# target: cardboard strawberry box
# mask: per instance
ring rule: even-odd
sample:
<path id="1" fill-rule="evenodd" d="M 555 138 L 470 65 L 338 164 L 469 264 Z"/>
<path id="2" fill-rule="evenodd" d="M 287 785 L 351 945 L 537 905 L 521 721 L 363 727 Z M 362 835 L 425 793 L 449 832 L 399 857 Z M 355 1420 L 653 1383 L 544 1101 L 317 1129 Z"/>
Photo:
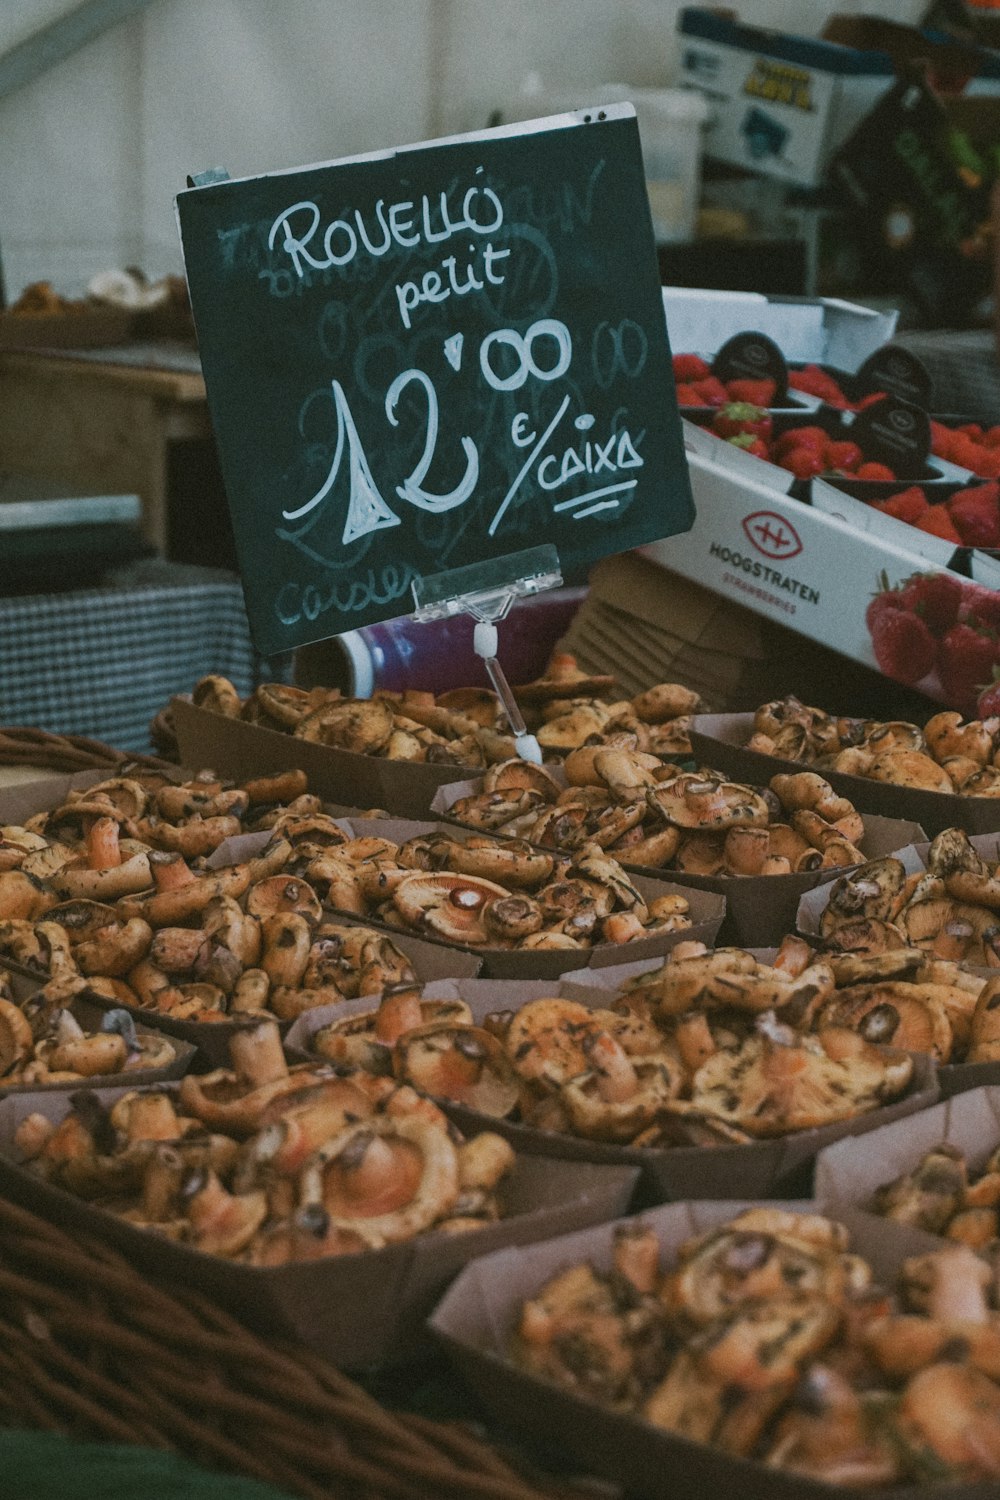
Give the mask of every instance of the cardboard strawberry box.
<path id="1" fill-rule="evenodd" d="M 505 1136 L 520 1154 L 539 1154 L 561 1160 L 624 1164 L 640 1169 L 639 1198 L 644 1205 L 685 1198 L 723 1198 L 784 1193 L 791 1195 L 809 1192 L 812 1162 L 823 1145 L 847 1135 L 862 1135 L 889 1119 L 900 1119 L 937 1101 L 938 1089 L 933 1063 L 926 1057 L 914 1059 L 914 1073 L 906 1092 L 892 1103 L 853 1118 L 750 1143 L 656 1148 L 607 1143 L 496 1118 L 459 1104 L 440 1103 L 466 1135 L 490 1128 Z M 578 1001 L 593 1010 L 609 1007 L 618 984 L 661 963 L 646 957 L 599 971 L 568 971 L 558 982 L 445 981 L 423 987 L 422 996 L 430 1000 L 465 1000 L 477 1026 L 492 1012 L 515 1011 L 530 1001 L 554 996 Z M 286 1038 L 286 1048 L 297 1061 L 311 1055 L 311 1037 L 323 1026 L 336 1019 L 372 1013 L 378 1005 L 370 998 L 310 1012 L 300 1018 Z"/>
<path id="2" fill-rule="evenodd" d="M 825 514 L 792 498 L 794 475 L 737 450 L 689 422 L 684 423 L 690 477 L 696 504 L 696 521 L 689 532 L 642 548 L 643 555 L 666 568 L 884 675 L 913 686 L 946 706 L 961 709 L 968 698 L 959 660 L 942 682 L 935 643 L 908 625 L 897 631 L 881 627 L 876 644 L 867 617 L 874 594 L 898 588 L 915 575 L 941 571 L 969 583 L 946 569 L 934 569 L 917 548 L 862 532 L 835 514 Z"/>
<path id="3" fill-rule="evenodd" d="M 751 292 L 664 287 L 663 298 L 669 341 L 674 354 L 693 352 L 712 361 L 728 341 L 739 335 L 760 334 L 774 345 L 788 366 L 814 363 L 847 373 L 855 373 L 893 338 L 898 319 L 897 311 L 866 308 L 837 299 L 782 296 Z"/>

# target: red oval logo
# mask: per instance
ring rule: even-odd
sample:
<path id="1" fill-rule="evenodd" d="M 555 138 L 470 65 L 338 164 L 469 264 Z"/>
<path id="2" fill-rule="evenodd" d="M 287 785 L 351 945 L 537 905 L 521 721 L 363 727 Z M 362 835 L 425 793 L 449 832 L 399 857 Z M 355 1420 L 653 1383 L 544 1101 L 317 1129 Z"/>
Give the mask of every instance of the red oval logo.
<path id="1" fill-rule="evenodd" d="M 761 510 L 746 516 L 741 523 L 745 534 L 753 547 L 766 557 L 777 560 L 786 560 L 799 554 L 803 549 L 803 544 L 794 527 L 783 517 L 773 511 Z"/>

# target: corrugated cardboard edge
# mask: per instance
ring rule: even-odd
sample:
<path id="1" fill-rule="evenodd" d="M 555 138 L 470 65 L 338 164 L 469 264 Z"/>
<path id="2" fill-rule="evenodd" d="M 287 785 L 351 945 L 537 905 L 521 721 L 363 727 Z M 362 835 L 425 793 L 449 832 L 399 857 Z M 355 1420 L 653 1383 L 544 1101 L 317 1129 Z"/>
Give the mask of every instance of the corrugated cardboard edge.
<path id="1" fill-rule="evenodd" d="M 637 1173 L 626 1167 L 581 1164 L 570 1173 L 553 1161 L 520 1163 L 507 1194 L 517 1214 L 466 1235 L 430 1234 L 379 1250 L 278 1267 L 257 1267 L 209 1255 L 137 1227 L 42 1180 L 20 1164 L 12 1139 L 17 1123 L 35 1110 L 58 1122 L 71 1108 L 65 1095 L 35 1093 L 0 1099 L 0 1187 L 11 1199 L 64 1226 L 91 1233 L 122 1252 L 140 1271 L 198 1288 L 258 1330 L 291 1336 L 342 1367 L 360 1370 L 411 1358 L 421 1352 L 425 1317 L 451 1277 L 473 1256 L 606 1220 L 627 1211 Z M 126 1090 L 98 1090 L 100 1100 L 110 1103 Z"/>
<path id="2" fill-rule="evenodd" d="M 884 783 L 823 768 L 818 772 L 837 791 L 850 799 L 860 812 L 916 821 L 930 837 L 949 827 L 961 827 L 971 834 L 995 832 L 1000 828 L 1000 798 L 950 796 L 945 794 Z M 689 731 L 693 752 L 701 762 L 716 766 L 735 779 L 766 783 L 774 774 L 816 769 L 803 763 L 748 750 L 745 745 L 753 732 L 753 713 L 694 715 Z"/>
<path id="3" fill-rule="evenodd" d="M 487 1407 L 502 1422 L 557 1447 L 590 1470 L 653 1500 L 676 1500 L 680 1497 L 739 1496 L 741 1500 L 830 1500 L 848 1493 L 862 1500 L 926 1500 L 929 1487 L 908 1485 L 890 1489 L 843 1489 L 765 1467 L 657 1429 L 639 1417 L 620 1414 L 520 1369 L 506 1354 L 522 1303 L 558 1271 L 585 1261 L 609 1269 L 616 1226 L 611 1224 L 521 1250 L 511 1250 L 473 1262 L 455 1281 L 431 1316 L 429 1328 Z M 934 1238 L 849 1209 L 837 1215 L 851 1230 L 851 1248 L 869 1260 L 880 1283 L 891 1285 L 904 1258 L 936 1247 Z M 683 1240 L 733 1218 L 740 1210 L 762 1204 L 745 1198 L 727 1202 L 680 1202 L 643 1213 L 640 1218 L 658 1233 L 667 1261 Z M 948 1486 L 947 1495 L 955 1500 L 990 1500 L 995 1484 Z M 763 1204 L 793 1213 L 825 1212 L 823 1203 L 799 1200 L 776 1203 Z"/>

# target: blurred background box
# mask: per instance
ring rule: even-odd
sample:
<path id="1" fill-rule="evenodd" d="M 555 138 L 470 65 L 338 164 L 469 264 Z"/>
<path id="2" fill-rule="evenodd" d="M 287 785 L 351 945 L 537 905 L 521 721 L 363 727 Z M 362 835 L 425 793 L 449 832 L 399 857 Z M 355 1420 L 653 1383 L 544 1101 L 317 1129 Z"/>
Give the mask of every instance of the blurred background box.
<path id="1" fill-rule="evenodd" d="M 703 131 L 709 116 L 709 104 L 699 91 L 671 88 L 645 88 L 616 82 L 595 86 L 546 86 L 537 74 L 529 74 L 505 113 L 507 120 L 525 120 L 625 101 L 635 107 L 655 238 L 660 244 L 688 243 L 694 234 L 700 193 Z"/>

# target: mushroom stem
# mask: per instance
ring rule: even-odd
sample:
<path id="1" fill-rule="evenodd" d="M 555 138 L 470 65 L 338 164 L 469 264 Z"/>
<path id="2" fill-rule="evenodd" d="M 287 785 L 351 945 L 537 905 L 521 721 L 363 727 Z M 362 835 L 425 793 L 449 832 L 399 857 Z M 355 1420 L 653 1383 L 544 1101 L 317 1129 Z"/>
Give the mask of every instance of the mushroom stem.
<path id="1" fill-rule="evenodd" d="M 252 1087 L 257 1087 L 287 1077 L 289 1068 L 283 1052 L 279 1027 L 274 1021 L 261 1021 L 234 1032 L 230 1042 L 230 1053 L 233 1067 L 241 1081 Z"/>
<path id="2" fill-rule="evenodd" d="M 390 1047 L 406 1032 L 422 1025 L 423 1019 L 419 988 L 408 986 L 386 989 L 375 1016 L 375 1034 L 377 1039 Z"/>
<path id="3" fill-rule="evenodd" d="M 614 1268 L 641 1294 L 652 1294 L 658 1286 L 660 1277 L 658 1236 L 647 1224 L 625 1225 L 616 1231 L 613 1244 Z"/>
<path id="4" fill-rule="evenodd" d="M 149 857 L 149 863 L 155 887 L 158 892 L 173 890 L 185 885 L 195 878 L 183 855 L 179 853 L 160 851 L 153 851 Z"/>
<path id="5" fill-rule="evenodd" d="M 624 1102 L 634 1095 L 638 1087 L 638 1075 L 624 1050 L 609 1033 L 602 1031 L 584 1041 L 584 1049 L 595 1075 L 597 1092 L 606 1103 Z"/>
<path id="6" fill-rule="evenodd" d="M 90 869 L 95 870 L 115 868 L 121 863 L 121 852 L 119 844 L 119 826 L 116 820 L 110 817 L 97 817 L 89 826 L 86 836 L 87 862 Z"/>
<path id="7" fill-rule="evenodd" d="M 932 1319 L 978 1323 L 986 1322 L 990 1316 L 986 1298 L 986 1288 L 992 1277 L 988 1265 L 968 1247 L 960 1246 L 940 1253 L 935 1258 L 935 1273 L 929 1296 L 928 1313 Z"/>

